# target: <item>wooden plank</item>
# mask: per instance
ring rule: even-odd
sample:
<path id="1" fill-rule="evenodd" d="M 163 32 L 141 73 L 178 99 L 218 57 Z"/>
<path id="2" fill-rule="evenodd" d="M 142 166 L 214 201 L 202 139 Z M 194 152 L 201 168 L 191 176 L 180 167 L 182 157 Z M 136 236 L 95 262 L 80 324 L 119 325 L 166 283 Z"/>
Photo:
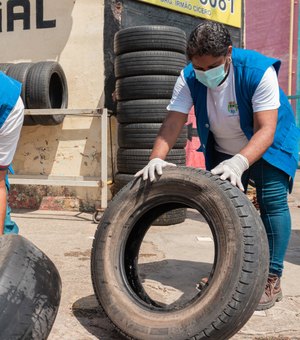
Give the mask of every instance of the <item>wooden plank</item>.
<path id="1" fill-rule="evenodd" d="M 97 188 L 101 187 L 101 178 L 99 177 L 72 176 L 54 176 L 32 175 L 9 175 L 9 180 L 10 184 L 31 185 L 35 185 L 58 186 L 64 186 L 97 187 Z"/>
<path id="2" fill-rule="evenodd" d="M 101 116 L 103 112 L 103 109 L 25 109 L 24 112 L 25 115 L 76 115 L 90 116 L 89 115 Z"/>

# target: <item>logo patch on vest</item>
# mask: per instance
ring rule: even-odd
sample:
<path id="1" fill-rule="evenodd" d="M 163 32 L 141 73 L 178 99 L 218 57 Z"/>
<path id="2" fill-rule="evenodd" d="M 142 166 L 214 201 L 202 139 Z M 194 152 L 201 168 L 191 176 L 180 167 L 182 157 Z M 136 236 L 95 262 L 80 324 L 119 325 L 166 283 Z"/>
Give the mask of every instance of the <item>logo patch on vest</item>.
<path id="1" fill-rule="evenodd" d="M 228 104 L 228 113 L 229 111 L 230 115 L 234 115 L 233 116 L 238 114 L 238 106 L 236 102 L 232 101 L 231 100 Z"/>

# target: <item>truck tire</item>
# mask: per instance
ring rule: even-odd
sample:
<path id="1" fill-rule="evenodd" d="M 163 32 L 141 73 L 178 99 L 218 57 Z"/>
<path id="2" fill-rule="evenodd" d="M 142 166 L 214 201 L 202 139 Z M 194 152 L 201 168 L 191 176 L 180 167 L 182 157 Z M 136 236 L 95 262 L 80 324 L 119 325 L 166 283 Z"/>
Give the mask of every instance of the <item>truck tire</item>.
<path id="1" fill-rule="evenodd" d="M 145 76 L 136 76 L 123 78 L 116 80 L 116 99 L 119 101 L 131 100 L 136 99 L 170 99 L 172 96 L 174 86 L 176 82 L 177 78 L 176 76 L 162 75 L 147 75 Z"/>
<path id="2" fill-rule="evenodd" d="M 40 250 L 33 244 L 22 236 L 10 234 L 6 235 L 0 237 L 0 308 L 1 312 L 0 317 L 0 339 L 47 339 L 57 314 L 60 301 L 61 291 L 61 280 L 58 272 L 51 260 Z"/>
<path id="3" fill-rule="evenodd" d="M 175 52 L 163 51 L 138 51 L 140 52 L 135 52 L 123 54 L 116 57 L 114 65 L 115 65 L 115 74 L 116 78 L 122 78 L 130 76 L 145 75 L 172 75 L 179 76 L 181 71 L 186 65 L 186 56 L 183 54 Z"/>
<path id="4" fill-rule="evenodd" d="M 206 171 L 193 168 L 179 168 L 169 167 L 152 183 L 138 179 L 131 182 L 114 197 L 105 211 L 95 234 L 92 250 L 91 265 L 92 280 L 95 294 L 104 312 L 117 329 L 131 339 L 152 340 L 212 339 L 217 340 L 229 339 L 246 323 L 253 313 L 263 293 L 268 273 L 269 250 L 265 230 L 257 211 L 245 195 L 237 188 Z M 162 305 L 151 299 L 143 287 L 138 268 L 138 259 L 141 244 L 151 224 L 161 212 L 181 207 L 188 207 L 198 210 L 206 220 L 213 236 L 215 248 L 213 267 L 208 280 L 208 285 L 183 305 L 174 303 L 170 305 Z"/>
<path id="5" fill-rule="evenodd" d="M 154 50 L 164 50 L 177 52 L 185 54 L 186 50 L 186 35 L 184 31 L 176 27 L 155 25 L 147 25 L 143 26 L 136 26 L 123 29 L 119 31 L 115 34 L 114 41 L 114 51 L 116 55 L 119 55 L 125 53 L 137 51 Z"/>
<path id="6" fill-rule="evenodd" d="M 170 101 L 169 99 L 146 99 L 142 100 L 119 101 L 117 104 L 117 118 L 119 123 L 162 123 L 168 113 L 167 107 Z"/>
<path id="7" fill-rule="evenodd" d="M 162 124 L 158 123 L 139 123 L 135 124 L 118 124 L 118 145 L 120 148 L 143 149 L 149 149 L 153 147 L 156 138 L 158 134 L 160 128 Z M 181 133 L 177 139 L 175 145 L 172 147 L 175 149 L 184 148 L 186 144 L 187 140 L 187 128 L 185 125 Z"/>
<path id="8" fill-rule="evenodd" d="M 68 102 L 68 93 L 66 77 L 62 68 L 57 62 L 47 61 L 45 62 L 39 62 L 34 64 L 30 69 L 27 76 L 26 85 L 26 101 L 28 109 L 62 109 L 67 108 Z M 34 121 L 38 124 L 43 125 L 57 125 L 63 122 L 65 115 L 52 115 L 40 116 L 36 115 L 32 116 Z"/>
<path id="9" fill-rule="evenodd" d="M 7 75 L 16 80 L 20 82 L 22 85 L 21 97 L 23 101 L 25 108 L 27 108 L 26 97 L 26 83 L 27 75 L 30 69 L 34 64 L 32 63 L 19 63 L 17 64 L 12 64 L 10 68 L 8 69 L 7 74 Z M 32 119 L 34 118 L 30 115 L 25 115 L 23 125 L 26 126 L 30 126 L 38 124 Z"/>
<path id="10" fill-rule="evenodd" d="M 119 148 L 117 152 L 117 167 L 119 172 L 124 173 L 130 174 L 134 174 L 148 164 L 150 155 L 153 149 L 123 149 Z M 185 165 L 186 158 L 185 149 L 171 149 L 165 161 L 172 163 L 175 163 L 176 165 L 183 166 Z"/>

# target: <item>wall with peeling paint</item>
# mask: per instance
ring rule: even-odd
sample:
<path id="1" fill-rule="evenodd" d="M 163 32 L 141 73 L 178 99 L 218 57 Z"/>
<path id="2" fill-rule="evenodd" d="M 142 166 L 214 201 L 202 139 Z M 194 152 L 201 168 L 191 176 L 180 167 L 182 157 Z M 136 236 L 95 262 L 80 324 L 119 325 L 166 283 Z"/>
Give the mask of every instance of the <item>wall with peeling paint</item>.
<path id="1" fill-rule="evenodd" d="M 69 108 L 90 108 L 103 107 L 104 87 L 103 33 L 104 21 L 104 3 L 100 0 L 43 0 L 43 19 L 55 21 L 55 27 L 38 29 L 36 23 L 36 1 L 30 1 L 30 29 L 24 29 L 23 20 L 14 20 L 14 31 L 6 31 L 7 24 L 6 1 L 2 1 L 2 28 L 1 36 L 2 46 L 5 46 L 0 55 L 0 62 L 12 62 L 56 60 L 61 64 L 66 74 L 69 92 Z M 62 125 L 56 126 L 24 126 L 13 163 L 14 168 L 17 174 L 69 176 L 100 176 L 101 125 L 99 118 L 72 117 L 66 117 Z M 89 188 L 74 188 L 68 188 L 69 195 L 78 198 L 87 206 L 100 203 L 100 190 Z M 47 188 L 47 192 L 55 191 L 57 195 L 64 196 L 64 188 Z M 20 187 L 20 193 L 26 189 Z"/>

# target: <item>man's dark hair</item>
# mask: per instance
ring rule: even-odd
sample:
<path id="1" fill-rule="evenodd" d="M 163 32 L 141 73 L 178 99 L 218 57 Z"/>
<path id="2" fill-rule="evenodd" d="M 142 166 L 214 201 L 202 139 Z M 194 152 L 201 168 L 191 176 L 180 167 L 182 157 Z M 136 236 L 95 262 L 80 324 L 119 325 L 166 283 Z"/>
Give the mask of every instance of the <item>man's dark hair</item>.
<path id="1" fill-rule="evenodd" d="M 202 56 L 205 55 L 211 55 L 215 57 L 226 55 L 229 46 L 232 45 L 232 42 L 230 34 L 227 28 L 222 24 L 215 22 L 210 21 L 206 21 L 201 23 L 191 32 L 187 45 L 187 55 L 189 59 L 196 55 Z"/>

